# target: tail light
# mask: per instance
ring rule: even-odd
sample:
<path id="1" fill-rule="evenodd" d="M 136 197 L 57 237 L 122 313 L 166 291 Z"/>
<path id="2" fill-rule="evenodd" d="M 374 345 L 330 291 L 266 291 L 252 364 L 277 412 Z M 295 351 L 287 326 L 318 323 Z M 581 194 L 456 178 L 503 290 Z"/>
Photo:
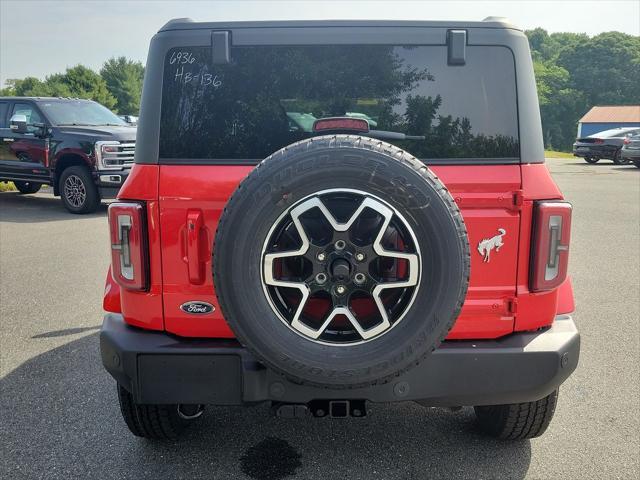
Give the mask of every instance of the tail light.
<path id="1" fill-rule="evenodd" d="M 123 287 L 132 290 L 148 290 L 149 269 L 147 251 L 147 242 L 145 212 L 143 204 L 128 202 L 115 202 L 110 205 L 108 211 L 110 230 L 112 266 L 112 274 L 115 281 Z"/>
<path id="2" fill-rule="evenodd" d="M 630 137 L 628 136 L 626 136 L 623 141 L 624 144 L 627 145 L 631 143 Z"/>
<path id="3" fill-rule="evenodd" d="M 544 291 L 556 288 L 566 279 L 568 262 L 572 207 L 569 202 L 551 201 L 549 202 L 538 202 L 535 206 L 530 285 L 531 291 Z"/>
<path id="4" fill-rule="evenodd" d="M 594 141 L 595 144 L 603 144 L 604 142 L 604 140 L 602 139 L 596 138 Z"/>
<path id="5" fill-rule="evenodd" d="M 315 121 L 312 128 L 314 132 L 327 131 L 340 131 L 347 130 L 357 132 L 369 132 L 369 124 L 367 120 L 347 117 L 336 117 L 334 118 L 327 118 L 319 119 Z"/>

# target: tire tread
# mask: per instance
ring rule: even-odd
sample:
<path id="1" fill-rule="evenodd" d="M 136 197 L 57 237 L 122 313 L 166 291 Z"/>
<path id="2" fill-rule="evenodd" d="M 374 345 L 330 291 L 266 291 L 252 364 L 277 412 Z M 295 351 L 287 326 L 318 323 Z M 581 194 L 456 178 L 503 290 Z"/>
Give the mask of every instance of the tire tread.
<path id="1" fill-rule="evenodd" d="M 186 426 L 187 422 L 177 417 L 177 409 L 175 405 L 154 405 L 136 404 L 131 394 L 122 386 L 118 384 L 118 395 L 121 413 L 129 430 L 136 436 L 150 439 L 161 440 L 165 440 L 176 439 Z"/>
<path id="2" fill-rule="evenodd" d="M 558 389 L 549 395 L 537 401 L 513 404 L 474 407 L 480 428 L 490 435 L 501 439 L 516 440 L 535 438 L 543 434 L 548 427 L 554 415 L 558 394 Z"/>

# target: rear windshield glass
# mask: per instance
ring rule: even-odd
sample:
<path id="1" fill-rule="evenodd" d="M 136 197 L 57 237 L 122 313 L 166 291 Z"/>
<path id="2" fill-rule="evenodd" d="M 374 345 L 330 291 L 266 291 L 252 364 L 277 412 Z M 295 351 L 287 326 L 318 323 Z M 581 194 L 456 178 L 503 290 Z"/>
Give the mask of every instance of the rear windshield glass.
<path id="1" fill-rule="evenodd" d="M 213 64 L 211 49 L 205 47 L 174 49 L 169 51 L 165 60 L 160 138 L 160 157 L 166 159 L 208 159 L 251 160 L 264 158 L 282 147 L 314 135 L 313 126 L 316 120 L 332 117 L 353 117 L 367 120 L 370 130 L 387 133 L 384 139 L 425 160 L 470 158 L 485 159 L 518 159 L 519 149 L 514 61 L 511 51 L 504 47 L 468 46 L 465 66 L 447 66 L 447 48 L 441 46 L 326 45 L 322 46 L 257 46 L 232 48 L 230 64 Z M 412 135 L 413 139 L 389 139 L 388 132 Z"/>

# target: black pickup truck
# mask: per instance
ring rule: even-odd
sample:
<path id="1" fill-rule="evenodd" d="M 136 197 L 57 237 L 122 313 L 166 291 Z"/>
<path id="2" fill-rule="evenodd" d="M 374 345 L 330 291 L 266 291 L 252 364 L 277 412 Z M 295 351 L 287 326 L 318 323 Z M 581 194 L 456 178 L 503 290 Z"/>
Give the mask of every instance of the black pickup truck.
<path id="1" fill-rule="evenodd" d="M 12 181 L 20 192 L 25 194 L 37 192 L 43 184 L 53 185 L 54 195 L 61 196 L 65 208 L 70 212 L 80 214 L 95 211 L 103 198 L 113 198 L 125 180 L 133 163 L 135 146 L 136 128 L 120 118 L 105 107 L 91 100 L 63 98 L 27 97 L 0 97 L 0 182 Z"/>

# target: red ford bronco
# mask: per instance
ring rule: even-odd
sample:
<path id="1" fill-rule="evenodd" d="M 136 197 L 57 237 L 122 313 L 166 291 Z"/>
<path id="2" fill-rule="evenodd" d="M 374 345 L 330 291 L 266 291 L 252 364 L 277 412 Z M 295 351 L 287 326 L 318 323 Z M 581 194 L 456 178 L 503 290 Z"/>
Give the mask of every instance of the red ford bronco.
<path id="1" fill-rule="evenodd" d="M 545 166 L 538 101 L 528 42 L 522 31 L 497 18 L 480 22 L 356 21 L 200 23 L 181 18 L 165 25 L 151 42 L 144 84 L 134 166 L 109 213 L 112 261 L 104 296 L 105 317 L 100 338 L 102 363 L 115 379 L 123 418 L 134 436 L 171 439 L 203 413 L 204 405 L 248 405 L 269 401 L 278 416 L 366 416 L 368 402 L 417 401 L 425 405 L 447 407 L 474 406 L 480 428 L 492 436 L 517 440 L 542 435 L 553 416 L 559 387 L 577 367 L 580 338 L 572 319 L 573 291 L 567 272 L 571 212 Z"/>

